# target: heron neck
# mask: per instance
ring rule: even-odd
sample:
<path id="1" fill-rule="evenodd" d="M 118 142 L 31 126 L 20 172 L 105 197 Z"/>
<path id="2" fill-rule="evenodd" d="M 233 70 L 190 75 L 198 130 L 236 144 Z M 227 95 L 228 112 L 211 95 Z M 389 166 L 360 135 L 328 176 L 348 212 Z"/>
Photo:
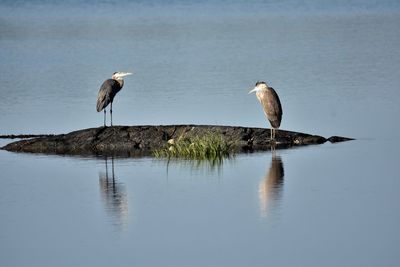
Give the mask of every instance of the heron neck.
<path id="1" fill-rule="evenodd" d="M 122 79 L 115 79 L 119 84 L 121 88 L 122 88 L 124 84 L 124 80 Z"/>

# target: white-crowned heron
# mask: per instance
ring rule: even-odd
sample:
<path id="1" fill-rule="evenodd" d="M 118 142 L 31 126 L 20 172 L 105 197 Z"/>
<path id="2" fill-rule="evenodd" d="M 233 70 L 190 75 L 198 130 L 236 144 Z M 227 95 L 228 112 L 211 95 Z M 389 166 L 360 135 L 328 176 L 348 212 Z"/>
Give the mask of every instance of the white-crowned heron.
<path id="1" fill-rule="evenodd" d="M 271 140 L 275 140 L 275 130 L 280 127 L 283 112 L 280 100 L 276 92 L 273 88 L 268 86 L 265 82 L 257 82 L 254 89 L 253 89 L 248 93 L 256 92 L 256 95 L 263 108 L 264 112 L 272 127 L 271 130 Z"/>
<path id="2" fill-rule="evenodd" d="M 123 72 L 114 72 L 111 79 L 108 79 L 103 82 L 98 93 L 97 102 L 97 111 L 99 112 L 104 109 L 104 126 L 106 126 L 106 108 L 110 103 L 110 107 L 111 127 L 112 125 L 112 106 L 113 100 L 115 96 L 122 88 L 124 84 L 124 80 L 122 78 L 128 75 L 130 75 L 133 73 Z"/>

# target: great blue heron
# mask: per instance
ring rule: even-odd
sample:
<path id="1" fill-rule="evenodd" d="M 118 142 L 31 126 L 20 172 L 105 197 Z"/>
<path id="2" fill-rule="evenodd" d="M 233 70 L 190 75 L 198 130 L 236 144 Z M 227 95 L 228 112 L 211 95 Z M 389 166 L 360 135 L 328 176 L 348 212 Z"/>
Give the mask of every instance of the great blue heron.
<path id="1" fill-rule="evenodd" d="M 257 82 L 254 89 L 253 89 L 248 93 L 256 92 L 256 95 L 263 108 L 264 112 L 272 127 L 271 130 L 271 140 L 275 140 L 275 130 L 280 127 L 283 112 L 280 100 L 276 92 L 273 88 L 268 86 L 265 82 Z"/>
<path id="2" fill-rule="evenodd" d="M 99 90 L 97 100 L 97 112 L 99 112 L 104 109 L 104 126 L 106 126 L 106 108 L 110 103 L 110 107 L 111 127 L 112 125 L 112 106 L 113 100 L 115 96 L 122 88 L 124 84 L 124 80 L 122 78 L 128 75 L 130 75 L 133 73 L 123 72 L 114 72 L 111 79 L 108 79 L 104 81 Z"/>

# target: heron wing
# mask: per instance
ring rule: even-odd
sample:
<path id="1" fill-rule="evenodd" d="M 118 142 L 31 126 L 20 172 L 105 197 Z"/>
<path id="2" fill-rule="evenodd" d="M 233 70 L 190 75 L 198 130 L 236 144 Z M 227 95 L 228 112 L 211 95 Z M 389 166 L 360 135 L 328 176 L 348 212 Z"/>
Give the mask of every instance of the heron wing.
<path id="1" fill-rule="evenodd" d="M 271 87 L 269 87 L 268 90 L 259 94 L 259 98 L 260 102 L 263 107 L 264 112 L 270 122 L 272 126 L 272 127 L 277 128 L 280 126 L 281 121 L 283 112 L 280 100 L 275 90 Z"/>
<path id="2" fill-rule="evenodd" d="M 111 102 L 112 102 L 115 95 L 118 90 L 116 90 L 119 86 L 118 82 L 112 79 L 107 79 L 109 80 L 104 81 L 99 90 L 97 99 L 97 103 L 96 107 L 98 112 L 99 112 L 103 109 Z"/>

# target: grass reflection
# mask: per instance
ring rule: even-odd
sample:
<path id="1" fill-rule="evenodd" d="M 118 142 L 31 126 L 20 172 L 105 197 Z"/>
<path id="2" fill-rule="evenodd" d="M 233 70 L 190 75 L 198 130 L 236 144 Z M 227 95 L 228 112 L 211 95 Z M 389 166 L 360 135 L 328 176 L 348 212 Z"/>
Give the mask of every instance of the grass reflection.
<path id="1" fill-rule="evenodd" d="M 167 174 L 169 171 L 169 167 L 176 167 L 187 170 L 194 174 L 203 175 L 208 175 L 221 174 L 225 164 L 231 163 L 235 160 L 235 156 L 231 156 L 223 158 L 219 158 L 201 159 L 203 160 L 195 159 L 185 159 L 173 157 L 160 158 L 156 160 L 166 165 Z"/>

